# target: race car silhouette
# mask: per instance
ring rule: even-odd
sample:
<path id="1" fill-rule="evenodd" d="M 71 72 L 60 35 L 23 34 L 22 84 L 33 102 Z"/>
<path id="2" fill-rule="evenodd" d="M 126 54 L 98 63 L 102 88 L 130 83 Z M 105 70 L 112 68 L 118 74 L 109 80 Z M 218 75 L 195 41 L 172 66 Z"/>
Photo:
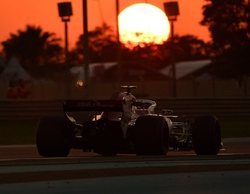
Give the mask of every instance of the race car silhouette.
<path id="1" fill-rule="evenodd" d="M 50 116 L 41 118 L 38 126 L 36 140 L 37 149 L 40 155 L 46 157 L 66 157 L 69 153 L 71 149 L 80 149 L 97 153 L 106 156 L 112 156 L 121 153 L 134 153 L 137 155 L 166 155 L 169 149 L 175 150 L 186 149 L 193 149 L 197 155 L 217 155 L 221 147 L 221 131 L 218 119 L 212 115 L 199 116 L 195 118 L 188 119 L 182 116 L 174 115 L 172 110 L 165 109 L 157 113 L 155 112 L 156 102 L 148 99 L 137 99 L 131 92 L 136 86 L 121 86 L 126 92 L 120 92 L 114 95 L 111 100 L 69 100 L 64 102 L 62 116 Z"/>

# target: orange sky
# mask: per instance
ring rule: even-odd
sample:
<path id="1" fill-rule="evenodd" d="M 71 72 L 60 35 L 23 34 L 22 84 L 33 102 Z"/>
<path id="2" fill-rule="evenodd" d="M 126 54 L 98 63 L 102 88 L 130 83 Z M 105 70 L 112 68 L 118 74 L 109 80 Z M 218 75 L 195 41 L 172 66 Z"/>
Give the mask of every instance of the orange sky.
<path id="1" fill-rule="evenodd" d="M 8 38 L 10 33 L 16 33 L 18 29 L 25 29 L 26 24 L 40 26 L 44 31 L 55 32 L 57 36 L 63 39 L 64 37 L 64 26 L 58 15 L 57 4 L 59 2 L 63 2 L 63 0 L 0 0 L 0 43 Z M 180 35 L 191 34 L 206 41 L 210 40 L 208 31 L 206 27 L 200 25 L 199 22 L 202 18 L 202 10 L 201 8 L 205 1 L 206 0 L 178 0 L 179 3 L 180 13 L 178 20 L 175 24 L 175 33 Z M 115 27 L 115 0 L 88 0 L 88 6 L 89 28 L 90 30 L 99 25 L 104 21 L 110 25 Z M 83 32 L 82 21 L 82 0 L 71 0 L 73 8 L 73 16 L 71 17 L 71 21 L 69 25 L 69 37 L 70 47 L 73 47 L 80 34 Z M 120 0 L 120 8 L 121 10 L 134 3 L 147 2 L 157 6 L 163 9 L 163 2 L 169 1 L 167 0 Z"/>

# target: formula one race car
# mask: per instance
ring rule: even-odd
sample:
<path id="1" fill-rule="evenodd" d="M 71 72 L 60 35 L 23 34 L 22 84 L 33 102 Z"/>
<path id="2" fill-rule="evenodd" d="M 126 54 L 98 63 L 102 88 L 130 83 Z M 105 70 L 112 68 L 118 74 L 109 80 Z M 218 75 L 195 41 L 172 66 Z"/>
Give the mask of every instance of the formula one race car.
<path id="1" fill-rule="evenodd" d="M 131 94 L 131 90 L 136 86 L 122 86 L 126 91 L 117 94 L 113 96 L 112 100 L 72 100 L 66 101 L 63 105 L 64 112 L 63 116 L 53 117 L 46 117 L 41 119 L 37 131 L 36 143 L 39 154 L 45 157 L 63 157 L 67 156 L 72 148 L 81 149 L 84 151 L 91 151 L 106 156 L 111 156 L 120 153 L 134 153 L 137 155 L 166 155 L 169 149 L 177 150 L 180 149 L 193 149 L 197 155 L 217 155 L 221 147 L 221 135 L 219 121 L 213 116 L 200 116 L 196 118 L 187 120 L 183 117 L 174 115 L 172 110 L 162 110 L 161 113 L 155 113 L 156 101 L 145 99 L 137 99 Z"/>

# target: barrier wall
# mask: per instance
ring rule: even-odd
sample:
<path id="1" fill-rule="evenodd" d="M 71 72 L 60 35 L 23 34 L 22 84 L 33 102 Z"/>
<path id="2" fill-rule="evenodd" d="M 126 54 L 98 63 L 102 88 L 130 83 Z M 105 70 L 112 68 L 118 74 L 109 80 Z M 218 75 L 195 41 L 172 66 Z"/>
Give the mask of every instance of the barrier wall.
<path id="1" fill-rule="evenodd" d="M 88 90 L 84 87 L 77 87 L 73 82 L 67 90 L 66 84 L 62 82 L 59 83 L 51 81 L 34 81 L 30 84 L 28 88 L 29 92 L 28 96 L 24 98 L 20 98 L 10 99 L 7 94 L 9 89 L 8 82 L 4 81 L 0 81 L 0 100 L 17 100 L 21 99 L 26 100 L 44 100 L 77 99 L 89 98 L 96 99 L 94 98 L 103 99 L 109 98 L 116 91 L 120 91 L 120 85 L 136 85 L 137 89 L 135 90 L 135 94 L 140 97 L 148 97 L 158 99 L 168 98 L 172 96 L 172 82 L 170 81 L 133 82 L 125 83 L 112 82 L 108 83 L 106 82 L 102 83 L 94 82 L 88 86 Z M 190 80 L 182 80 L 177 82 L 177 97 L 241 97 L 245 97 L 250 96 L 250 79 L 243 83 L 245 84 L 241 84 L 236 80 L 202 80 L 198 81 Z"/>
<path id="2" fill-rule="evenodd" d="M 185 115 L 190 116 L 195 116 L 205 114 L 211 114 L 223 117 L 246 116 L 250 116 L 250 98 L 169 98 L 165 99 L 157 99 L 157 111 L 159 112 L 163 109 L 172 109 L 177 114 Z M 61 100 L 39 101 L 35 100 L 31 101 L 21 100 L 15 101 L 11 101 L 0 101 L 0 120 L 12 120 L 14 121 L 18 119 L 38 119 L 44 116 L 53 115 L 57 115 L 62 114 L 62 105 L 63 101 Z"/>

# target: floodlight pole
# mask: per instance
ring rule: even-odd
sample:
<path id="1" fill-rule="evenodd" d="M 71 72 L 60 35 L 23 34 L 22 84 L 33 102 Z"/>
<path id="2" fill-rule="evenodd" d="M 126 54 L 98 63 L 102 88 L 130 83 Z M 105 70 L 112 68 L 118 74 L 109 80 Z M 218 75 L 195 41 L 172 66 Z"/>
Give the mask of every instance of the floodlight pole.
<path id="1" fill-rule="evenodd" d="M 64 22 L 65 28 L 65 63 L 68 67 L 69 65 L 69 57 L 68 42 L 68 22 L 66 21 Z"/>
<path id="2" fill-rule="evenodd" d="M 87 4 L 87 0 L 83 0 L 82 2 L 83 18 L 83 44 L 84 60 L 84 75 L 85 87 L 88 87 L 89 81 L 89 52 L 88 35 L 88 19 Z"/>
<path id="3" fill-rule="evenodd" d="M 58 9 L 59 15 L 64 23 L 65 33 L 65 63 L 66 69 L 65 73 L 66 91 L 66 97 L 69 98 L 70 96 L 70 82 L 69 67 L 70 69 L 69 60 L 68 42 L 68 23 L 70 20 L 70 16 L 72 16 L 73 15 L 71 2 L 60 2 L 62 3 L 58 3 Z"/>
<path id="4" fill-rule="evenodd" d="M 171 41 L 173 46 L 174 44 L 174 21 L 176 21 L 179 14 L 179 10 L 178 3 L 177 1 L 171 1 L 169 2 L 165 2 L 164 5 L 165 12 L 168 17 L 169 21 L 170 21 L 171 29 Z M 172 84 L 173 90 L 173 97 L 177 97 L 176 76 L 176 69 L 175 58 L 171 65 L 172 67 L 172 78 L 173 86 Z M 175 57 L 175 55 L 173 56 Z"/>
<path id="5" fill-rule="evenodd" d="M 173 89 L 172 87 L 173 91 L 173 97 L 177 97 L 177 91 L 176 76 L 176 70 L 175 57 L 174 60 L 172 63 L 172 76 L 173 86 L 172 85 Z M 171 40 L 173 46 L 174 43 L 174 20 L 170 20 L 171 30 Z"/>
<path id="6" fill-rule="evenodd" d="M 69 62 L 69 56 L 68 41 L 68 25 L 69 19 L 64 21 L 65 29 L 65 60 L 66 70 L 67 68 L 66 72 L 66 76 L 65 74 L 66 80 L 66 97 L 69 98 L 70 98 L 70 75 L 69 71 L 70 67 Z"/>
<path id="7" fill-rule="evenodd" d="M 116 26 L 117 40 L 118 46 L 120 43 L 119 28 L 119 18 L 118 20 L 119 14 L 119 8 L 120 4 L 119 6 L 119 0 L 116 0 Z"/>
<path id="8" fill-rule="evenodd" d="M 119 17 L 120 7 L 119 0 L 116 0 L 116 28 L 117 44 L 117 65 L 118 69 L 117 74 L 117 81 L 121 82 L 122 78 L 122 74 L 121 59 L 121 45 L 120 41 L 119 26 Z"/>
<path id="9" fill-rule="evenodd" d="M 69 61 L 68 58 L 68 54 L 69 56 L 68 49 L 68 22 L 70 22 L 70 16 L 72 16 L 73 15 L 71 2 L 61 2 L 63 3 L 58 3 L 58 7 L 59 15 L 61 18 L 62 22 L 64 22 L 65 34 L 65 63 L 67 66 Z"/>

